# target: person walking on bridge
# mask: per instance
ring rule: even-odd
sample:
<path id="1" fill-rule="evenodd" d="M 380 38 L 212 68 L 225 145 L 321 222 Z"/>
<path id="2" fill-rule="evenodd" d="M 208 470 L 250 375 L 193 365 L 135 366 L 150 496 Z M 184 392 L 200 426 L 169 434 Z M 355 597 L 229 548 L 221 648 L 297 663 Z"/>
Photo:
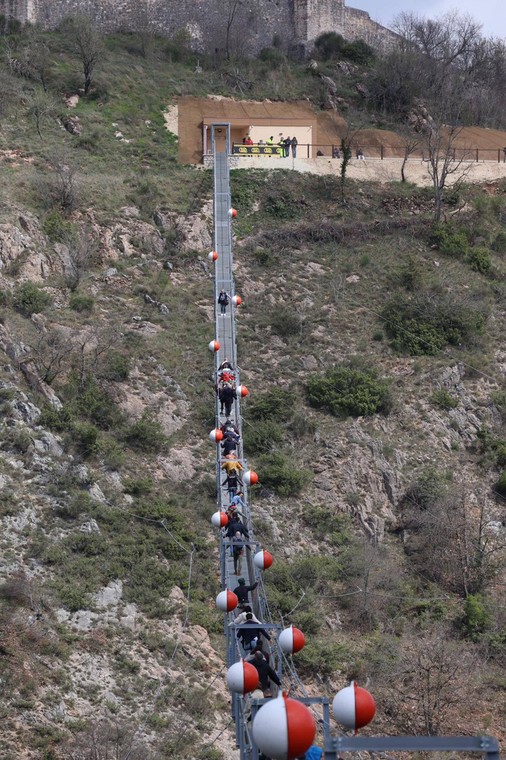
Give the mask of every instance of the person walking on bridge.
<path id="1" fill-rule="evenodd" d="M 244 469 L 242 464 L 237 460 L 233 454 L 229 454 L 226 459 L 221 466 L 221 469 L 226 471 L 227 476 L 234 472 L 240 476 L 240 472 Z"/>
<path id="2" fill-rule="evenodd" d="M 220 311 L 221 315 L 225 315 L 226 313 L 226 309 L 229 303 L 229 299 L 228 295 L 224 289 L 221 289 L 220 293 L 217 300 L 220 305 Z"/>
<path id="3" fill-rule="evenodd" d="M 224 383 L 220 388 L 218 394 L 219 399 L 220 403 L 220 415 L 225 413 L 226 417 L 230 417 L 233 402 L 237 397 L 236 391 L 230 383 Z"/>
<path id="4" fill-rule="evenodd" d="M 229 500 L 232 500 L 236 494 L 238 487 L 243 484 L 236 471 L 231 471 L 227 476 L 221 485 L 227 487 L 228 496 Z"/>
<path id="5" fill-rule="evenodd" d="M 267 691 L 270 697 L 270 681 L 272 681 L 279 687 L 281 687 L 281 682 L 277 674 L 265 659 L 261 652 L 256 652 L 255 655 L 250 662 L 256 669 L 259 675 L 260 684 L 265 696 Z"/>
<path id="6" fill-rule="evenodd" d="M 238 579 L 238 586 L 232 590 L 238 598 L 240 605 L 246 605 L 249 601 L 249 592 L 255 590 L 258 585 L 258 581 L 251 585 L 246 585 L 246 580 L 242 577 Z"/>

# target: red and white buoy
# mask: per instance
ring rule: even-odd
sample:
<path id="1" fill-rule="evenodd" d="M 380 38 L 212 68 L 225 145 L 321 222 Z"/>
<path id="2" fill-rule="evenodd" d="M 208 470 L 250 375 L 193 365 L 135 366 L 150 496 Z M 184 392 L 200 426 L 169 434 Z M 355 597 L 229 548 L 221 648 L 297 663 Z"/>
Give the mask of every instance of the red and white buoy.
<path id="1" fill-rule="evenodd" d="M 240 306 L 242 303 L 242 299 L 240 295 L 234 295 L 232 298 L 232 302 L 234 306 Z"/>
<path id="2" fill-rule="evenodd" d="M 237 607 L 238 603 L 238 598 L 235 593 L 227 589 L 218 594 L 216 598 L 216 604 L 219 609 L 224 612 L 229 612 L 233 610 Z"/>
<path id="3" fill-rule="evenodd" d="M 236 218 L 237 216 L 237 211 L 235 208 L 231 207 L 228 211 L 229 216 L 233 218 Z"/>
<path id="4" fill-rule="evenodd" d="M 273 562 L 273 557 L 271 553 L 265 550 L 261 550 L 254 555 L 253 560 L 255 566 L 262 570 L 268 569 L 272 566 Z"/>
<path id="5" fill-rule="evenodd" d="M 255 743 L 262 753 L 275 760 L 293 760 L 303 755 L 309 748 L 313 742 L 316 731 L 315 721 L 308 707 L 297 701 L 289 698 L 284 693 L 262 706 L 254 718 L 252 732 Z"/>
<path id="6" fill-rule="evenodd" d="M 249 390 L 246 386 L 241 384 L 237 386 L 236 390 L 236 394 L 241 397 L 245 397 L 249 394 Z"/>
<path id="7" fill-rule="evenodd" d="M 299 629 L 291 625 L 290 627 L 285 629 L 279 634 L 278 641 L 280 647 L 283 652 L 287 654 L 292 654 L 301 650 L 305 644 L 305 636 Z"/>
<path id="8" fill-rule="evenodd" d="M 235 663 L 228 669 L 226 677 L 228 687 L 231 692 L 242 694 L 246 694 L 255 690 L 259 684 L 259 677 L 258 670 L 251 664 L 242 660 Z"/>
<path id="9" fill-rule="evenodd" d="M 217 340 L 213 340 L 209 343 L 208 347 L 211 352 L 217 352 L 220 348 L 220 344 Z"/>
<path id="10" fill-rule="evenodd" d="M 353 680 L 349 686 L 344 688 L 339 691 L 334 698 L 332 705 L 334 716 L 340 724 L 355 731 L 371 722 L 375 714 L 376 708 L 374 699 L 370 693 L 365 689 L 356 685 Z"/>
<path id="11" fill-rule="evenodd" d="M 220 528 L 225 527 L 228 523 L 228 518 L 227 514 L 223 511 L 217 511 L 212 515 L 211 520 L 213 527 Z"/>
<path id="12" fill-rule="evenodd" d="M 213 250 L 214 251 L 209 252 L 208 257 L 209 260 L 215 262 L 219 257 L 217 252 Z"/>
<path id="13" fill-rule="evenodd" d="M 223 432 L 219 429 L 214 429 L 209 433 L 209 437 L 212 442 L 218 443 L 222 441 L 223 439 Z"/>
<path id="14" fill-rule="evenodd" d="M 244 473 L 244 483 L 248 486 L 254 485 L 258 483 L 259 479 L 258 475 L 255 471 L 251 470 L 249 470 Z"/>

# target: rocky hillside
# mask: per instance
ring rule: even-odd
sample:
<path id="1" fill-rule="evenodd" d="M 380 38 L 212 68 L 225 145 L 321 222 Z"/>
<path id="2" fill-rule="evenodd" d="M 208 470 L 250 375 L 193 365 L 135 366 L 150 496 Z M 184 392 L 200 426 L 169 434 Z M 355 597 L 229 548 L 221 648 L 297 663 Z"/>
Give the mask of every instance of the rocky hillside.
<path id="1" fill-rule="evenodd" d="M 109 42 L 109 70 L 119 87 L 76 103 L 81 135 L 62 130 L 51 114 L 36 126 L 27 82 L 3 70 L 10 101 L 0 123 L 0 332 L 1 364 L 0 501 L 1 537 L 0 636 L 2 757 L 38 759 L 101 757 L 189 757 L 204 760 L 235 757 L 224 671 L 221 620 L 213 601 L 219 586 L 216 540 L 208 521 L 214 506 L 213 452 L 208 441 L 213 399 L 207 343 L 212 336 L 212 281 L 205 255 L 210 245 L 210 174 L 175 165 L 175 139 L 164 129 L 162 109 L 175 87 L 190 87 L 191 69 L 172 70 L 179 84 L 162 89 L 164 62 L 123 68 L 130 54 L 116 37 Z M 443 224 L 433 229 L 431 192 L 401 185 L 361 185 L 332 177 L 309 177 L 287 172 L 236 171 L 231 180 L 237 215 L 235 252 L 237 288 L 244 298 L 238 323 L 240 362 L 250 393 L 245 408 L 245 446 L 262 484 L 252 493 L 256 533 L 277 559 L 266 579 L 273 613 L 305 630 L 310 643 L 297 658 L 298 673 L 311 692 L 331 695 L 351 677 L 368 684 L 379 705 L 373 732 L 488 732 L 502 736 L 505 653 L 506 394 L 504 383 L 506 204 L 504 184 L 463 187 L 446 196 Z M 54 40 L 52 68 L 57 94 L 70 66 Z"/>

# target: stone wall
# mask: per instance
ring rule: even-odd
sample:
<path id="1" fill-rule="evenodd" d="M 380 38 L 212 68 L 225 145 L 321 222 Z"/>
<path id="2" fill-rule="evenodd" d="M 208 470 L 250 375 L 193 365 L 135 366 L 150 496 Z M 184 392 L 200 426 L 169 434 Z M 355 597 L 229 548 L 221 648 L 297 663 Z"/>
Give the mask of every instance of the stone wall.
<path id="1" fill-rule="evenodd" d="M 372 21 L 366 12 L 345 6 L 345 0 L 252 0 L 248 3 L 238 5 L 227 36 L 227 22 L 236 4 L 233 0 L 0 0 L 0 13 L 14 17 L 22 21 L 38 22 L 48 28 L 56 26 L 67 15 L 86 14 L 93 18 L 104 31 L 122 30 L 129 31 L 148 28 L 170 38 L 182 30 L 190 34 L 195 48 L 213 52 L 241 52 L 258 53 L 261 48 L 272 45 L 274 34 L 278 37 L 285 49 L 298 44 L 307 50 L 322 32 L 334 31 L 351 40 L 361 38 L 377 48 L 388 47 L 396 38 L 393 32 Z"/>

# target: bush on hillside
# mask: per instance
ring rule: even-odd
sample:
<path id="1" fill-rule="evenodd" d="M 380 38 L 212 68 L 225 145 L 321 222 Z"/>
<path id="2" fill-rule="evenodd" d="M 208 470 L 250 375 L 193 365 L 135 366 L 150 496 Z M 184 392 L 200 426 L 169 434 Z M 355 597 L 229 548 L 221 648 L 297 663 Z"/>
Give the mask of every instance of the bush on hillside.
<path id="1" fill-rule="evenodd" d="M 261 49 L 259 56 L 259 59 L 269 64 L 271 68 L 276 69 L 280 67 L 286 60 L 286 58 L 282 51 L 277 48 L 273 47 L 266 47 Z"/>
<path id="2" fill-rule="evenodd" d="M 93 309 L 94 305 L 94 300 L 92 296 L 80 293 L 73 292 L 70 297 L 69 305 L 71 309 L 79 313 L 91 313 Z"/>
<path id="3" fill-rule="evenodd" d="M 495 491 L 502 496 L 506 498 L 506 470 L 504 470 L 499 477 L 495 484 Z"/>
<path id="4" fill-rule="evenodd" d="M 467 261 L 473 270 L 485 274 L 489 272 L 492 266 L 492 262 L 489 250 L 484 247 L 475 247 L 470 250 L 467 256 Z"/>
<path id="5" fill-rule="evenodd" d="M 270 320 L 273 331 L 278 335 L 282 337 L 288 337 L 296 335 L 300 335 L 302 322 L 300 313 L 287 306 L 278 306 L 271 312 Z"/>
<path id="6" fill-rule="evenodd" d="M 148 453 L 155 453 L 164 449 L 167 443 L 167 438 L 164 433 L 160 422 L 156 419 L 152 413 L 146 411 L 141 418 L 131 425 L 125 432 L 125 441 L 133 449 Z"/>
<path id="7" fill-rule="evenodd" d="M 30 316 L 35 313 L 43 312 L 51 303 L 51 296 L 32 282 L 24 282 L 14 291 L 13 305 L 19 312 L 25 316 Z"/>
<path id="8" fill-rule="evenodd" d="M 313 406 L 327 411 L 336 416 L 369 416 L 379 412 L 388 413 L 392 404 L 388 380 L 378 378 L 377 372 L 372 369 L 359 369 L 344 365 L 336 365 L 328 370 L 323 374 L 312 376 L 307 383 L 307 392 L 309 403 Z"/>
<path id="9" fill-rule="evenodd" d="M 298 495 L 309 481 L 310 477 L 310 473 L 305 470 L 299 470 L 293 466 L 289 458 L 280 453 L 270 453 L 260 457 L 258 464 L 261 485 L 271 489 L 280 496 L 289 497 Z"/>
<path id="10" fill-rule="evenodd" d="M 261 420 L 249 425 L 244 436 L 244 445 L 247 451 L 253 454 L 267 452 L 272 450 L 283 443 L 283 430 L 280 425 L 272 420 Z"/>
<path id="11" fill-rule="evenodd" d="M 467 254 L 469 250 L 469 243 L 467 235 L 464 231 L 454 229 L 451 225 L 445 224 L 440 224 L 435 227 L 432 232 L 429 241 L 432 245 L 436 245 L 441 252 L 446 255 L 457 258 L 464 258 Z"/>
<path id="12" fill-rule="evenodd" d="M 392 347 L 399 352 L 414 355 L 435 355 L 447 344 L 458 346 L 471 344 L 476 337 L 483 332 L 485 321 L 482 309 L 467 306 L 449 297 L 442 297 L 430 292 L 426 292 L 410 297 L 399 294 L 389 301 L 382 312 L 386 331 L 392 342 Z"/>
<path id="13" fill-rule="evenodd" d="M 506 253 L 506 232 L 501 231 L 497 235 L 494 240 L 491 247 L 496 252 L 502 254 Z"/>
<path id="14" fill-rule="evenodd" d="M 295 400 L 293 392 L 276 387 L 273 387 L 268 391 L 258 394 L 247 406 L 247 419 L 258 421 L 262 420 L 274 422 L 286 422 L 292 414 Z"/>

